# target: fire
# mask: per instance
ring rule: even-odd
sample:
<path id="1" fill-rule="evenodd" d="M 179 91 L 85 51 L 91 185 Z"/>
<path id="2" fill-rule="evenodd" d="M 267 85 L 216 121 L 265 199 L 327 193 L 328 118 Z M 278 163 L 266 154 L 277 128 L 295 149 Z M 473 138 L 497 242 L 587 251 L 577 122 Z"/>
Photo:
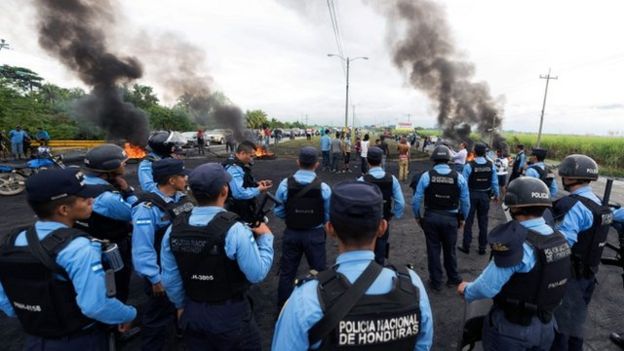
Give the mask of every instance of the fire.
<path id="1" fill-rule="evenodd" d="M 260 145 L 258 146 L 257 147 L 255 153 L 255 157 L 261 159 L 268 159 L 276 157 L 274 153 L 267 150 L 264 146 Z"/>
<path id="2" fill-rule="evenodd" d="M 475 155 L 474 152 L 469 152 L 466 158 L 466 161 L 469 162 L 473 161 L 475 159 Z"/>
<path id="3" fill-rule="evenodd" d="M 125 143 L 124 145 L 124 149 L 127 155 L 130 159 L 139 159 L 144 158 L 147 154 L 145 150 L 141 147 L 130 143 Z"/>

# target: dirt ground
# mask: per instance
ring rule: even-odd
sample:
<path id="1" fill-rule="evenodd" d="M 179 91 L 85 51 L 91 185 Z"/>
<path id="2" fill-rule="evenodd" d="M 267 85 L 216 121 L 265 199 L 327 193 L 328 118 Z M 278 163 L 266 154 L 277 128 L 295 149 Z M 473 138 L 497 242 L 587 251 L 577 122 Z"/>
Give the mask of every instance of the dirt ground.
<path id="1" fill-rule="evenodd" d="M 608 336 L 611 331 L 624 330 L 624 321 L 621 317 L 623 310 L 622 305 L 624 301 L 620 270 L 613 267 L 602 267 L 598 277 L 599 282 L 590 309 L 590 317 L 588 321 L 587 350 L 618 350 L 608 340 Z M 392 220 L 390 240 L 391 245 L 390 262 L 396 265 L 413 264 L 417 272 L 426 283 L 428 278 L 424 240 L 424 234 L 414 221 L 410 205 L 412 197 L 411 190 L 406 183 L 402 185 L 407 204 L 404 218 Z M 435 325 L 434 350 L 451 350 L 456 349 L 462 326 L 464 306 L 463 300 L 457 295 L 454 289 L 445 287 L 441 292 L 429 291 Z M 275 235 L 275 255 L 273 267 L 264 282 L 252 288 L 252 294 L 255 304 L 256 316 L 262 332 L 264 349 L 269 350 L 277 313 L 276 307 L 276 293 L 278 281 L 279 260 L 281 252 L 281 238 L 284 227 L 283 221 L 271 217 L 269 225 Z M 34 220 L 23 195 L 0 198 L 0 207 L 2 211 L 2 220 L 0 224 L 0 233 L 4 233 L 11 228 L 29 223 Z M 258 179 L 271 179 L 276 184 L 296 170 L 295 158 L 284 153 L 274 160 L 257 160 L 254 169 L 254 173 Z M 0 313 L 0 350 L 20 350 L 23 344 L 23 333 L 16 320 L 12 320 Z M 473 280 L 487 263 L 488 256 L 477 256 L 473 247 L 472 255 L 467 255 L 457 252 L 460 273 L 465 280 Z M 343 180 L 352 179 L 358 176 L 359 164 L 352 164 L 353 173 L 341 174 L 320 173 L 321 179 L 331 185 Z M 140 280 L 136 276 L 133 280 L 133 285 L 130 303 L 139 306 L 144 299 Z M 492 228 L 506 220 L 500 206 L 491 206 L 489 227 Z M 430 167 L 429 161 L 413 161 L 410 166 L 410 175 Z M 336 242 L 327 240 L 328 264 L 334 262 L 337 252 Z M 140 338 L 136 338 L 119 347 L 123 350 L 140 350 Z M 208 158 L 187 160 L 187 166 L 191 168 L 205 162 L 224 159 Z M 132 165 L 128 166 L 130 183 L 136 187 L 136 166 Z M 172 341 L 166 348 L 172 350 L 183 350 L 184 346 L 179 341 Z M 397 175 L 397 163 L 390 161 L 387 169 Z M 300 274 L 305 275 L 308 269 L 304 259 L 300 267 Z"/>

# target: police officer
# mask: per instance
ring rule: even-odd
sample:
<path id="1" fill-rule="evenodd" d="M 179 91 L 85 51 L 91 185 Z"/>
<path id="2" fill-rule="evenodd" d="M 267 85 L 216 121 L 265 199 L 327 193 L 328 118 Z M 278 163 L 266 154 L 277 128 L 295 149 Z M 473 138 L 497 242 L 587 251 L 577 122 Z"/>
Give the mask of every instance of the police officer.
<path id="1" fill-rule="evenodd" d="M 192 211 L 176 218 L 164 237 L 162 245 L 162 276 L 167 295 L 177 308 L 181 327 L 184 331 L 185 344 L 191 350 L 259 350 L 261 346 L 259 330 L 253 317 L 252 307 L 247 296 L 248 287 L 263 280 L 271 268 L 273 257 L 273 235 L 264 222 L 252 230 L 240 222 L 236 214 L 225 211 L 223 207 L 228 196 L 228 186 L 231 176 L 218 163 L 208 163 L 195 168 L 189 177 L 190 188 L 198 204 Z"/>
<path id="2" fill-rule="evenodd" d="M 24 350 L 108 350 L 105 329 L 99 327 L 99 323 L 120 324 L 120 330 L 127 330 L 131 321 L 137 316 L 135 308 L 125 305 L 117 299 L 107 296 L 107 286 L 104 269 L 108 269 L 107 261 L 103 260 L 102 242 L 92 240 L 83 232 L 73 228 L 75 221 L 88 219 L 92 210 L 92 198 L 96 193 L 92 187 L 84 184 L 83 175 L 75 169 L 47 169 L 28 178 L 26 185 L 28 203 L 38 218 L 34 225 L 19 229 L 3 237 L 0 246 L 0 308 L 9 316 L 18 318 L 27 335 Z"/>
<path id="3" fill-rule="evenodd" d="M 237 213 L 244 222 L 251 223 L 255 221 L 255 214 L 257 205 L 256 198 L 259 194 L 266 191 L 273 186 L 271 180 L 256 181 L 251 173 L 251 163 L 255 154 L 256 145 L 249 141 L 245 141 L 240 143 L 233 158 L 228 159 L 224 164 L 226 171 L 233 177 L 229 184 L 230 190 L 228 202 L 226 208 L 230 211 Z"/>
<path id="4" fill-rule="evenodd" d="M 320 349 L 335 349 L 346 346 L 356 349 L 364 347 L 368 350 L 430 350 L 433 338 L 433 321 L 427 294 L 420 279 L 413 270 L 404 268 L 397 270 L 389 266 L 383 267 L 374 261 L 374 250 L 377 238 L 385 233 L 387 224 L 383 217 L 382 203 L 383 197 L 378 187 L 365 182 L 347 181 L 334 186 L 330 202 L 330 219 L 326 226 L 327 233 L 338 240 L 339 255 L 334 267 L 300 282 L 284 306 L 276 325 L 272 347 L 273 351 Z"/>
<path id="5" fill-rule="evenodd" d="M 137 200 L 134 190 L 127 182 L 124 177 L 125 171 L 125 165 L 128 158 L 124 150 L 119 146 L 112 144 L 103 144 L 92 149 L 87 153 L 84 160 L 85 178 L 85 183 L 94 186 L 97 191 L 93 204 L 93 212 L 87 221 L 77 221 L 77 228 L 84 230 L 93 237 L 115 243 L 119 248 L 124 264 L 124 268 L 114 274 L 117 292 L 116 297 L 123 302 L 127 301 L 129 292 L 129 286 L 132 269 L 131 254 L 131 244 L 130 235 L 132 231 L 132 206 Z"/>
<path id="6" fill-rule="evenodd" d="M 483 324 L 483 339 L 484 350 L 549 350 L 554 339 L 555 327 L 553 311 L 561 302 L 570 273 L 570 248 L 563 235 L 555 231 L 547 225 L 542 215 L 545 209 L 551 206 L 549 190 L 543 182 L 531 177 L 519 177 L 510 183 L 505 198 L 505 203 L 509 208 L 513 220 L 492 230 L 488 237 L 493 259 L 474 282 L 460 284 L 458 291 L 469 302 L 476 300 L 493 298 L 494 304 Z"/>
<path id="7" fill-rule="evenodd" d="M 185 168 L 181 160 L 169 158 L 155 161 L 153 165 L 153 178 L 159 186 L 154 192 L 143 194 L 133 207 L 132 216 L 133 229 L 132 242 L 132 257 L 135 270 L 145 281 L 145 290 L 148 297 L 142 321 L 142 350 L 159 350 L 163 348 L 166 338 L 168 325 L 175 319 L 175 308 L 166 297 L 162 282 L 159 258 L 162 239 L 167 228 L 176 216 L 191 209 L 193 205 L 184 193 L 187 183 L 188 172 Z"/>
<path id="8" fill-rule="evenodd" d="M 517 144 L 516 147 L 516 155 L 512 164 L 511 173 L 509 180 L 510 182 L 516 178 L 523 174 L 524 169 L 526 165 L 526 155 L 524 149 L 525 148 L 523 144 Z"/>
<path id="9" fill-rule="evenodd" d="M 598 166 L 593 159 L 585 155 L 575 154 L 566 157 L 560 164 L 558 170 L 564 189 L 571 194 L 556 201 L 553 210 L 554 217 L 557 222 L 556 229 L 564 235 L 572 249 L 572 276 L 568 283 L 562 305 L 555 311 L 555 315 L 558 327 L 553 350 L 581 350 L 583 343 L 583 328 L 596 281 L 595 277 L 606 240 L 610 225 L 613 219 L 613 214 L 608 206 L 603 206 L 600 200 L 592 191 L 590 183 L 598 179 L 599 171 Z"/>
<path id="10" fill-rule="evenodd" d="M 440 145 L 433 150 L 431 157 L 434 163 L 433 169 L 423 173 L 418 182 L 412 203 L 412 207 L 415 218 L 425 233 L 431 287 L 437 291 L 441 290 L 443 274 L 440 259 L 440 253 L 442 249 L 444 256 L 444 265 L 447 275 L 449 285 L 457 285 L 462 281 L 457 271 L 456 246 L 458 229 L 463 225 L 463 221 L 470 209 L 470 204 L 467 184 L 463 176 L 449 167 L 448 163 L 451 158 L 451 153 L 448 147 Z M 420 207 L 424 198 L 425 216 L 421 218 Z"/>
<path id="11" fill-rule="evenodd" d="M 547 154 L 547 150 L 539 148 L 533 148 L 532 151 L 531 156 L 529 160 L 530 164 L 527 168 L 524 173 L 527 176 L 540 179 L 546 184 L 550 191 L 551 197 L 556 197 L 558 190 L 557 183 L 553 174 L 549 167 L 544 164 Z"/>
<path id="12" fill-rule="evenodd" d="M 376 147 L 372 147 L 368 150 L 367 159 L 369 166 L 368 173 L 357 180 L 368 182 L 377 185 L 381 190 L 383 197 L 383 215 L 388 224 L 385 234 L 381 237 L 377 238 L 375 249 L 375 261 L 382 265 L 389 254 L 389 246 L 388 242 L 389 236 L 389 224 L 392 217 L 401 218 L 403 214 L 405 203 L 404 197 L 399 182 L 392 174 L 385 172 L 381 166 L 384 155 L 384 151 L 380 148 Z"/>
<path id="13" fill-rule="evenodd" d="M 297 163 L 299 170 L 293 175 L 285 179 L 280 183 L 275 196 L 282 202 L 274 208 L 275 215 L 285 220 L 286 227 L 282 241 L 282 255 L 280 263 L 280 277 L 278 289 L 278 308 L 281 308 L 290 295 L 294 287 L 294 282 L 302 255 L 305 254 L 306 258 L 311 269 L 322 272 L 326 267 L 326 253 L 325 248 L 326 234 L 323 226 L 329 219 L 329 201 L 331 193 L 330 187 L 318 179 L 314 171 L 319 167 L 318 152 L 314 147 L 304 147 L 300 151 Z"/>
<path id="14" fill-rule="evenodd" d="M 146 158 L 139 163 L 137 174 L 138 172 L 139 183 L 143 192 L 152 192 L 158 188 L 157 183 L 154 181 L 152 173 L 152 166 L 153 162 L 161 159 L 173 157 L 178 148 L 176 143 L 173 141 L 174 137 L 173 133 L 169 131 L 157 131 L 150 136 L 148 140 L 148 148 L 149 152 Z"/>
<path id="15" fill-rule="evenodd" d="M 488 214 L 490 206 L 490 195 L 493 194 L 495 202 L 498 203 L 499 194 L 498 177 L 493 162 L 485 157 L 486 149 L 486 144 L 478 143 L 474 145 L 475 158 L 472 162 L 467 163 L 463 171 L 463 176 L 467 181 L 470 194 L 470 211 L 466 219 L 463 235 L 463 243 L 458 249 L 467 254 L 469 253 L 472 237 L 472 226 L 474 221 L 475 213 L 477 215 L 479 231 L 479 235 L 478 239 L 479 243 L 478 250 L 479 255 L 486 254 L 488 222 Z"/>

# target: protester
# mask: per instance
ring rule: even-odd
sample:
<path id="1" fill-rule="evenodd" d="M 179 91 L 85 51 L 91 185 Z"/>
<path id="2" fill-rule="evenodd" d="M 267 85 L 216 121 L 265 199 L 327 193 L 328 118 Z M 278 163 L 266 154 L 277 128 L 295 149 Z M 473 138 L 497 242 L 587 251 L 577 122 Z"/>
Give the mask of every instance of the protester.
<path id="1" fill-rule="evenodd" d="M 409 169 L 410 147 L 405 137 L 402 137 L 397 147 L 397 150 L 399 154 L 399 181 L 406 181 L 409 173 Z"/>
<path id="2" fill-rule="evenodd" d="M 27 133 L 18 125 L 15 129 L 11 130 L 8 135 L 11 142 L 11 151 L 14 158 L 16 160 L 23 158 L 25 158 L 24 149 L 24 139 Z"/>
<path id="3" fill-rule="evenodd" d="M 36 140 L 38 141 L 41 146 L 48 146 L 50 138 L 49 133 L 41 127 L 38 127 L 37 130 L 38 130 L 35 136 Z"/>

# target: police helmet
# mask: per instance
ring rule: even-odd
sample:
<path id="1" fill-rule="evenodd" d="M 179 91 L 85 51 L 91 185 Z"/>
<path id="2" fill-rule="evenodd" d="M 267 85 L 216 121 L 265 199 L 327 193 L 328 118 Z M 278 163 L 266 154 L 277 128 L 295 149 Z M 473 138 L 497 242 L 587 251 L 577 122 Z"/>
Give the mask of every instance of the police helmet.
<path id="1" fill-rule="evenodd" d="M 550 191 L 544 182 L 537 178 L 523 176 L 513 180 L 509 185 L 504 200 L 505 205 L 509 207 L 552 207 L 552 203 L 550 199 Z"/>
<path id="2" fill-rule="evenodd" d="M 121 167 L 124 162 L 128 160 L 128 157 L 126 153 L 120 146 L 113 144 L 104 144 L 96 147 L 87 152 L 84 161 L 85 168 L 90 171 L 97 172 L 111 172 Z"/>
<path id="3" fill-rule="evenodd" d="M 573 154 L 566 157 L 560 164 L 558 168 L 558 174 L 562 177 L 573 179 L 589 180 L 594 181 L 598 179 L 599 171 L 597 163 L 591 158 L 585 155 L 579 154 Z"/>
<path id="4" fill-rule="evenodd" d="M 444 145 L 440 145 L 435 147 L 431 155 L 431 160 L 436 161 L 450 161 L 451 157 L 451 153 L 449 148 Z"/>
<path id="5" fill-rule="evenodd" d="M 175 143 L 171 142 L 170 139 L 172 133 L 168 131 L 159 131 L 154 133 L 149 137 L 148 142 L 148 149 L 153 152 L 160 156 L 165 157 L 169 156 L 175 152 L 176 147 Z"/>

